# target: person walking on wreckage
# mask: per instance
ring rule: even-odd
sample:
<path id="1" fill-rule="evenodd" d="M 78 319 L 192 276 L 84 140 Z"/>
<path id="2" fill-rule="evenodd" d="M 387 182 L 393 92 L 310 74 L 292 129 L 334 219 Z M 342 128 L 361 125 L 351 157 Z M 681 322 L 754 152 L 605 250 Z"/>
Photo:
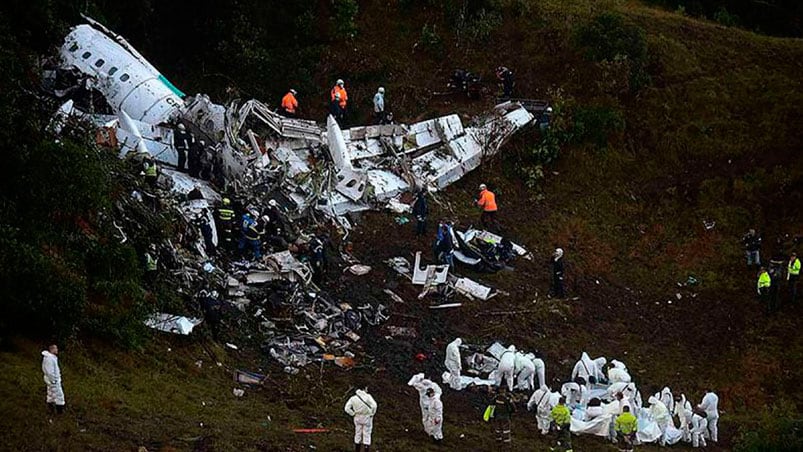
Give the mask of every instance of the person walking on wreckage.
<path id="1" fill-rule="evenodd" d="M 487 230 L 494 233 L 498 232 L 497 209 L 498 211 L 495 194 L 488 189 L 485 183 L 479 185 L 479 197 L 474 202 L 482 211 L 480 221 L 483 227 Z"/>
<path id="2" fill-rule="evenodd" d="M 426 193 L 423 189 L 418 192 L 415 202 L 412 207 L 412 213 L 416 219 L 416 237 L 420 237 L 424 235 L 426 231 L 427 218 L 429 211 L 426 197 Z"/>
<path id="3" fill-rule="evenodd" d="M 241 232 L 242 236 L 238 245 L 238 248 L 242 253 L 246 246 L 252 250 L 254 259 L 258 260 L 262 258 L 261 249 L 260 232 L 259 232 L 257 223 L 258 213 L 254 208 L 242 215 L 241 228 Z"/>
<path id="4" fill-rule="evenodd" d="M 378 406 L 376 401 L 367 391 L 368 389 L 366 385 L 358 385 L 358 388 L 353 396 L 347 402 L 343 410 L 353 418 L 355 429 L 354 443 L 355 445 L 355 452 L 370 452 L 371 438 L 373 427 L 373 418 L 377 411 Z"/>

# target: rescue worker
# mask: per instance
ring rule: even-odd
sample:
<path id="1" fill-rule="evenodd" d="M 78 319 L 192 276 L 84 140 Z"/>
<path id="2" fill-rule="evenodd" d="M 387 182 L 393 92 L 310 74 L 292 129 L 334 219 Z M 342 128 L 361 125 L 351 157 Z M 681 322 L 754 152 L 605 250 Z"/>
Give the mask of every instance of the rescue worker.
<path id="1" fill-rule="evenodd" d="M 714 443 L 718 442 L 718 420 L 719 416 L 718 409 L 718 405 L 719 399 L 717 394 L 706 388 L 705 394 L 701 402 L 697 407 L 699 409 L 704 411 L 707 424 L 707 429 L 705 434 L 705 438 L 710 438 Z"/>
<path id="2" fill-rule="evenodd" d="M 214 256 L 217 252 L 213 237 L 212 225 L 209 218 L 209 212 L 205 207 L 193 222 L 200 230 L 204 243 L 204 250 L 208 256 Z"/>
<path id="3" fill-rule="evenodd" d="M 375 124 L 381 124 L 384 122 L 385 114 L 385 105 L 384 96 L 385 90 L 383 87 L 379 87 L 373 98 L 373 106 L 374 118 Z"/>
<path id="4" fill-rule="evenodd" d="M 651 396 L 647 401 L 650 403 L 649 412 L 652 418 L 658 426 L 662 435 L 660 439 L 660 443 L 662 446 L 666 445 L 665 441 L 666 437 L 666 431 L 671 421 L 671 415 L 665 403 L 655 396 Z"/>
<path id="5" fill-rule="evenodd" d="M 283 97 L 281 101 L 281 108 L 280 110 L 282 114 L 287 117 L 293 118 L 297 116 L 298 102 L 296 96 L 298 92 L 294 89 L 290 89 Z"/>
<path id="6" fill-rule="evenodd" d="M 443 406 L 440 394 L 437 394 L 433 387 L 426 389 L 426 396 L 421 406 L 425 413 L 422 419 L 425 431 L 428 435 L 432 437 L 436 444 L 440 444 L 443 439 L 442 427 L 443 421 Z"/>
<path id="7" fill-rule="evenodd" d="M 536 387 L 541 387 L 545 386 L 545 363 L 541 357 L 540 353 L 536 352 L 535 357 L 532 361 L 534 365 L 536 374 L 538 378 L 538 386 Z"/>
<path id="8" fill-rule="evenodd" d="M 758 277 L 757 286 L 757 292 L 759 296 L 760 300 L 765 306 L 765 311 L 768 315 L 772 310 L 770 293 L 771 281 L 770 276 L 765 267 L 761 267 Z"/>
<path id="9" fill-rule="evenodd" d="M 512 441 L 511 434 L 511 418 L 515 408 L 507 392 L 503 386 L 499 386 L 492 402 L 493 408 L 492 420 L 497 442 L 505 443 L 509 445 Z"/>
<path id="10" fill-rule="evenodd" d="M 514 387 L 515 357 L 516 349 L 515 345 L 510 345 L 500 357 L 499 366 L 497 370 L 496 383 L 501 387 L 506 382 L 509 390 L 512 391 Z"/>
<path id="11" fill-rule="evenodd" d="M 560 248 L 556 248 L 552 257 L 552 287 L 549 293 L 553 296 L 560 299 L 565 297 L 564 280 L 564 264 L 563 259 L 564 251 Z"/>
<path id="12" fill-rule="evenodd" d="M 156 188 L 158 177 L 158 168 L 156 163 L 152 156 L 149 154 L 144 157 L 143 163 L 143 172 L 145 179 L 146 183 L 152 188 Z"/>
<path id="13" fill-rule="evenodd" d="M 212 292 L 201 291 L 199 303 L 203 313 L 205 322 L 210 328 L 212 334 L 213 340 L 218 341 L 219 337 L 220 326 L 222 318 L 222 304 L 218 297 L 219 297 L 218 291 L 210 291 Z"/>
<path id="14" fill-rule="evenodd" d="M 742 242 L 744 246 L 748 269 L 754 265 L 758 268 L 761 264 L 760 257 L 760 252 L 762 240 L 761 236 L 756 233 L 755 229 L 751 229 L 742 237 Z"/>
<path id="15" fill-rule="evenodd" d="M 353 418 L 355 429 L 354 444 L 355 442 L 355 452 L 369 452 L 371 443 L 371 437 L 373 426 L 373 418 L 375 415 L 378 407 L 376 402 L 372 396 L 367 392 L 367 386 L 363 385 L 359 385 L 355 393 L 347 402 L 344 408 L 345 412 Z"/>
<path id="16" fill-rule="evenodd" d="M 686 398 L 684 394 L 679 395 L 681 396 L 676 397 L 674 411 L 674 415 L 678 417 L 679 427 L 682 433 L 682 440 L 685 442 L 691 442 L 692 438 L 691 433 L 691 422 L 693 413 L 691 405 Z"/>
<path id="17" fill-rule="evenodd" d="M 158 270 L 158 255 L 157 248 L 155 244 L 151 243 L 149 246 L 148 251 L 145 252 L 145 276 L 146 282 L 149 286 L 153 286 L 156 281 Z"/>
<path id="18" fill-rule="evenodd" d="M 547 107 L 542 113 L 539 118 L 538 123 L 539 127 L 542 132 L 549 128 L 553 111 L 552 107 Z"/>
<path id="19" fill-rule="evenodd" d="M 230 199 L 225 196 L 222 200 L 222 204 L 216 208 L 215 215 L 215 219 L 217 223 L 217 228 L 219 243 L 225 250 L 232 251 L 234 248 L 233 243 L 233 225 L 235 216 L 235 212 L 232 208 Z"/>
<path id="20" fill-rule="evenodd" d="M 446 354 L 444 364 L 449 372 L 450 376 L 448 384 L 453 389 L 458 390 L 462 388 L 461 381 L 462 362 L 459 348 L 462 344 L 462 338 L 457 338 L 446 346 Z"/>
<path id="21" fill-rule="evenodd" d="M 46 385 L 46 402 L 50 411 L 59 414 L 63 413 L 65 406 L 65 398 L 62 386 L 61 374 L 58 359 L 59 350 L 57 344 L 50 344 L 47 349 L 41 352 L 43 357 L 42 362 L 43 379 Z"/>
<path id="22" fill-rule="evenodd" d="M 552 427 L 556 434 L 556 444 L 557 448 L 552 450 L 568 452 L 572 451 L 570 426 L 571 420 L 571 416 L 569 408 L 566 405 L 566 401 L 565 397 L 560 397 L 558 403 L 551 411 Z"/>
<path id="23" fill-rule="evenodd" d="M 185 172 L 185 166 L 187 159 L 187 154 L 190 147 L 194 142 L 194 138 L 192 134 L 186 130 L 184 123 L 179 123 L 173 135 L 173 145 L 177 152 L 178 156 L 177 169 L 182 172 Z"/>
<path id="24" fill-rule="evenodd" d="M 188 173 L 191 177 L 200 178 L 200 175 L 202 168 L 203 153 L 205 152 L 205 140 L 199 140 L 191 144 L 188 151 Z"/>
<path id="25" fill-rule="evenodd" d="M 551 421 L 551 411 L 557 404 L 561 397 L 558 392 L 552 392 L 549 387 L 542 385 L 539 389 L 534 392 L 528 402 L 527 407 L 531 412 L 535 406 L 537 425 L 542 435 L 546 435 L 549 433 Z"/>
<path id="26" fill-rule="evenodd" d="M 692 444 L 694 448 L 703 447 L 707 447 L 706 438 L 707 428 L 708 424 L 705 411 L 697 409 L 693 411 L 691 422 L 691 428 Z"/>
<path id="27" fill-rule="evenodd" d="M 508 99 L 512 97 L 512 91 L 515 83 L 514 79 L 514 75 L 511 70 L 504 66 L 501 66 L 496 69 L 496 76 L 498 80 L 502 85 L 503 89 L 503 98 L 508 98 Z"/>
<path id="28" fill-rule="evenodd" d="M 339 125 L 342 125 L 342 121 L 344 116 L 342 108 L 340 106 L 340 93 L 335 93 L 335 96 L 332 100 L 330 104 L 330 115 L 337 121 Z"/>
<path id="29" fill-rule="evenodd" d="M 630 407 L 624 406 L 621 413 L 616 418 L 614 428 L 617 437 L 623 444 L 623 450 L 628 451 L 633 450 L 633 445 L 638 428 L 638 423 L 636 418 L 630 411 Z"/>
<path id="30" fill-rule="evenodd" d="M 451 268 L 453 265 L 454 245 L 451 232 L 451 226 L 447 223 L 440 223 L 440 227 L 437 236 L 435 250 L 437 261 L 442 264 L 448 264 Z"/>
<path id="31" fill-rule="evenodd" d="M 428 205 L 425 190 L 420 190 L 412 207 L 412 212 L 416 219 L 416 236 L 420 237 L 424 235 L 426 231 L 426 224 L 428 213 Z"/>
<path id="32" fill-rule="evenodd" d="M 323 238 L 317 236 L 313 236 L 309 243 L 310 257 L 310 261 L 312 265 L 313 275 L 313 281 L 319 284 L 323 282 L 324 273 L 326 268 L 325 246 Z"/>
<path id="33" fill-rule="evenodd" d="M 487 189 L 486 183 L 479 186 L 480 193 L 478 198 L 475 202 L 476 205 L 482 209 L 482 212 L 480 220 L 484 228 L 492 232 L 496 232 L 497 226 L 497 221 L 496 217 L 497 213 L 497 205 L 494 193 Z"/>
<path id="34" fill-rule="evenodd" d="M 787 266 L 787 280 L 791 302 L 792 304 L 796 304 L 796 299 L 797 283 L 799 279 L 799 275 L 801 268 L 801 262 L 797 256 L 796 252 L 792 252 L 789 260 Z"/>
<path id="35" fill-rule="evenodd" d="M 254 259 L 258 260 L 261 259 L 261 248 L 260 235 L 257 222 L 258 212 L 254 209 L 253 209 L 243 214 L 241 224 L 241 238 L 238 245 L 238 249 L 242 252 L 247 245 L 253 251 Z"/>
<path id="36" fill-rule="evenodd" d="M 337 103 L 339 107 L 340 115 L 340 119 L 344 119 L 346 114 L 348 100 L 348 96 L 347 92 L 344 87 L 344 82 L 342 79 L 338 79 L 335 85 L 331 91 L 331 100 L 333 101 L 337 100 Z"/>
<path id="37" fill-rule="evenodd" d="M 514 372 L 517 376 L 516 389 L 523 390 L 531 390 L 535 389 L 535 385 L 534 381 L 536 368 L 532 360 L 527 356 L 520 352 L 516 352 L 515 355 L 514 368 Z"/>

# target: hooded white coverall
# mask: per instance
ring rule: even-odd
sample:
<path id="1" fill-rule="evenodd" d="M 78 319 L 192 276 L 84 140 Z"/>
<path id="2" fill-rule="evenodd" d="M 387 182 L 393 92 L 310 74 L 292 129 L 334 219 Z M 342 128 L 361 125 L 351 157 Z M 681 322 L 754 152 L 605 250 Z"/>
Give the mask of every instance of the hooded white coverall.
<path id="1" fill-rule="evenodd" d="M 528 411 L 536 410 L 536 418 L 538 427 L 542 435 L 549 434 L 551 419 L 551 411 L 557 404 L 560 398 L 560 394 L 556 392 L 551 392 L 547 386 L 543 386 L 534 392 L 528 402 L 527 407 Z"/>
<path id="2" fill-rule="evenodd" d="M 533 358 L 532 361 L 535 367 L 535 371 L 538 378 L 538 388 L 545 386 L 545 364 L 543 360 L 539 358 Z"/>
<path id="3" fill-rule="evenodd" d="M 509 391 L 513 392 L 514 384 L 515 356 L 516 348 L 512 344 L 501 356 L 497 376 L 497 385 L 501 385 L 504 379 L 507 383 Z"/>
<path id="4" fill-rule="evenodd" d="M 422 404 L 422 409 L 424 413 L 422 420 L 425 432 L 437 440 L 443 439 L 442 427 L 443 423 L 443 405 L 441 399 L 440 394 L 436 393 L 431 397 L 424 395 L 424 400 Z"/>
<path id="5" fill-rule="evenodd" d="M 457 338 L 446 346 L 446 355 L 444 363 L 450 374 L 449 385 L 452 389 L 460 390 L 462 387 L 460 381 L 462 366 L 459 346 L 462 345 L 462 338 Z"/>
<path id="6" fill-rule="evenodd" d="M 514 367 L 514 371 L 517 375 L 517 381 L 516 388 L 522 390 L 531 390 L 535 388 L 534 380 L 535 370 L 535 365 L 531 359 L 519 352 L 515 353 Z"/>
<path id="7" fill-rule="evenodd" d="M 701 447 L 706 447 L 707 445 L 705 438 L 707 431 L 708 423 L 706 418 L 699 415 L 695 413 L 693 413 L 691 421 L 692 428 L 691 431 L 692 440 L 692 444 L 694 448 Z"/>
<path id="8" fill-rule="evenodd" d="M 674 410 L 674 398 L 670 388 L 664 387 L 660 393 L 659 400 L 664 403 L 664 404 L 671 414 Z"/>
<path id="9" fill-rule="evenodd" d="M 713 392 L 707 392 L 703 398 L 701 404 L 697 406 L 706 412 L 707 428 L 706 438 L 710 438 L 714 442 L 718 442 L 718 420 L 719 416 L 718 409 L 718 396 Z"/>
<path id="10" fill-rule="evenodd" d="M 43 377 L 47 388 L 46 397 L 46 403 L 61 406 L 65 405 L 65 397 L 62 387 L 60 370 L 57 356 L 46 350 L 41 352 L 43 357 L 42 364 Z"/>
<path id="11" fill-rule="evenodd" d="M 348 400 L 344 408 L 345 412 L 353 417 L 355 428 L 354 444 L 371 445 L 371 436 L 373 425 L 373 418 L 376 413 L 378 407 L 376 402 L 371 395 L 362 389 L 358 389 L 355 395 Z"/>
<path id="12" fill-rule="evenodd" d="M 589 391 L 585 385 L 580 385 L 574 382 L 567 382 L 562 385 L 560 393 L 566 398 L 566 405 L 573 409 L 573 407 L 578 405 L 585 406 L 589 399 Z"/>
<path id="13" fill-rule="evenodd" d="M 425 378 L 423 373 L 420 373 L 413 376 L 409 382 L 408 380 L 408 385 L 414 387 L 419 393 L 419 403 L 421 410 L 422 420 L 425 430 L 427 429 L 427 425 L 426 421 L 427 417 L 427 410 L 424 408 L 428 398 L 426 394 L 428 389 L 432 388 L 436 396 L 440 397 L 442 393 L 442 390 L 438 384 L 430 380 Z"/>
<path id="14" fill-rule="evenodd" d="M 686 442 L 692 442 L 690 426 L 692 415 L 692 408 L 690 402 L 687 401 L 685 395 L 681 393 L 681 400 L 676 403 L 674 407 L 674 413 L 678 418 L 680 424 L 679 428 L 682 433 L 682 439 Z"/>
<path id="15" fill-rule="evenodd" d="M 578 377 L 583 377 L 587 383 L 589 380 L 589 376 L 595 376 L 595 379 L 597 374 L 596 364 L 589 356 L 586 352 L 583 352 L 579 361 L 575 365 L 572 371 L 571 380 L 574 381 Z"/>
<path id="16" fill-rule="evenodd" d="M 650 404 L 649 413 L 660 429 L 662 434 L 660 441 L 661 445 L 665 445 L 665 434 L 668 426 L 671 421 L 671 416 L 665 404 L 653 395 L 647 400 Z"/>

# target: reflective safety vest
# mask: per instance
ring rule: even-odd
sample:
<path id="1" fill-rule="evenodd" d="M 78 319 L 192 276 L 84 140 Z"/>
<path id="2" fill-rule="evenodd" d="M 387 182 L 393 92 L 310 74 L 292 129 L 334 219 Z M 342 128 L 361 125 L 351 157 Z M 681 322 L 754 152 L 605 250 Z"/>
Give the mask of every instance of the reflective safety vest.
<path id="1" fill-rule="evenodd" d="M 147 167 L 145 170 L 145 175 L 151 177 L 156 177 L 157 175 L 157 167 L 155 163 L 156 162 L 149 162 L 148 164 L 147 162 Z"/>
<path id="2" fill-rule="evenodd" d="M 235 214 L 235 212 L 231 209 L 229 209 L 224 207 L 218 209 L 218 216 L 221 221 L 230 221 L 234 218 Z"/>
<path id="3" fill-rule="evenodd" d="M 282 99 L 281 104 L 282 108 L 286 111 L 290 113 L 295 113 L 296 108 L 298 107 L 298 103 L 295 97 L 292 92 L 288 92 Z"/>
<path id="4" fill-rule="evenodd" d="M 338 86 L 340 85 L 335 85 L 331 91 L 331 101 L 334 101 L 338 92 L 340 95 L 339 105 L 341 108 L 345 108 L 347 104 L 348 96 L 345 88 Z"/>
<path id="5" fill-rule="evenodd" d="M 799 276 L 800 271 L 801 267 L 801 263 L 799 259 L 797 258 L 796 257 L 794 261 L 790 261 L 788 265 L 788 271 L 789 275 L 794 276 Z"/>
<path id="6" fill-rule="evenodd" d="M 571 415 L 569 409 L 565 405 L 557 404 L 551 411 L 551 416 L 557 425 L 562 426 L 570 424 Z"/>
<path id="7" fill-rule="evenodd" d="M 628 412 L 624 412 L 618 416 L 615 421 L 615 431 L 627 435 L 636 432 L 638 423 L 636 417 L 632 413 Z"/>
<path id="8" fill-rule="evenodd" d="M 759 276 L 758 280 L 757 287 L 759 290 L 763 288 L 769 288 L 771 285 L 771 279 L 768 272 L 764 270 Z"/>
<path id="9" fill-rule="evenodd" d="M 152 271 L 156 271 L 158 267 L 158 260 L 153 257 L 150 253 L 146 253 L 145 255 L 146 261 L 146 269 L 148 272 Z"/>
<path id="10" fill-rule="evenodd" d="M 485 212 L 492 212 L 497 211 L 497 205 L 495 199 L 495 195 L 489 190 L 485 189 L 480 193 L 480 197 L 477 203 Z"/>

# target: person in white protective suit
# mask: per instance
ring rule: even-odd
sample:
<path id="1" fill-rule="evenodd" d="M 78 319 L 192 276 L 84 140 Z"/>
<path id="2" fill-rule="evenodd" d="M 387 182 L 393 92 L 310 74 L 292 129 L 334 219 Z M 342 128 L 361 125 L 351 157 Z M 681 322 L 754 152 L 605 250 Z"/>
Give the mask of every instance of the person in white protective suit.
<path id="1" fill-rule="evenodd" d="M 460 390 L 462 387 L 460 380 L 462 367 L 461 357 L 459 348 L 462 344 L 462 338 L 457 338 L 446 346 L 446 355 L 444 363 L 450 374 L 450 377 L 448 383 L 452 389 Z"/>
<path id="2" fill-rule="evenodd" d="M 718 409 L 718 405 L 719 399 L 717 395 L 709 389 L 707 389 L 701 402 L 698 406 L 698 408 L 705 411 L 707 423 L 707 433 L 706 438 L 710 438 L 714 442 L 718 442 L 718 420 L 719 416 Z"/>
<path id="3" fill-rule="evenodd" d="M 546 382 L 545 381 L 545 363 L 538 353 L 536 357 L 532 359 L 533 364 L 535 368 L 535 373 L 538 379 L 538 388 L 545 386 Z"/>
<path id="4" fill-rule="evenodd" d="M 632 402 L 631 408 L 631 412 L 636 412 L 635 408 L 642 408 L 642 402 L 641 395 L 635 384 L 631 382 L 630 383 L 618 382 L 610 385 L 607 390 L 609 397 L 616 398 L 616 393 L 621 393 Z"/>
<path id="5" fill-rule="evenodd" d="M 692 415 L 691 424 L 691 428 L 692 444 L 694 448 L 702 447 L 706 447 L 707 445 L 705 437 L 708 430 L 708 424 L 705 412 L 703 411 L 694 411 Z"/>
<path id="6" fill-rule="evenodd" d="M 46 385 L 46 401 L 51 411 L 61 414 L 65 407 L 65 398 L 62 386 L 61 374 L 57 356 L 59 352 L 57 344 L 51 344 L 48 349 L 41 352 L 43 357 L 42 362 L 43 379 Z"/>
<path id="7" fill-rule="evenodd" d="M 593 360 L 595 367 L 595 372 L 594 376 L 596 381 L 594 382 L 587 378 L 589 385 L 596 383 L 603 383 L 607 380 L 607 376 L 604 370 L 608 360 L 604 357 L 598 357 Z"/>
<path id="8" fill-rule="evenodd" d="M 595 380 L 599 372 L 596 367 L 596 362 L 590 358 L 586 352 L 583 352 L 579 361 L 577 361 L 572 371 L 571 380 L 574 381 L 578 377 L 584 378 L 587 382 L 591 380 L 588 378 L 593 376 Z"/>
<path id="9" fill-rule="evenodd" d="M 373 426 L 373 418 L 376 413 L 378 406 L 375 400 L 367 391 L 367 386 L 357 386 L 363 388 L 356 390 L 355 394 L 347 402 L 344 408 L 345 412 L 353 417 L 355 429 L 354 443 L 356 452 L 364 451 L 369 452 L 371 443 L 371 437 Z"/>
<path id="10" fill-rule="evenodd" d="M 427 396 L 427 391 L 432 388 L 436 395 L 440 396 L 442 394 L 442 390 L 438 384 L 428 379 L 427 380 L 422 372 L 413 376 L 408 382 L 408 386 L 411 386 L 417 390 L 419 394 L 419 404 L 421 409 L 422 419 L 425 417 L 425 411 L 424 407 Z"/>
<path id="11" fill-rule="evenodd" d="M 568 382 L 563 384 L 560 392 L 562 396 L 566 398 L 566 404 L 572 409 L 578 406 L 585 406 L 589 399 L 589 392 L 582 377 L 578 377 L 575 382 Z"/>
<path id="12" fill-rule="evenodd" d="M 426 390 L 424 401 L 422 407 L 424 414 L 422 421 L 426 433 L 433 438 L 436 443 L 440 443 L 443 439 L 442 427 L 443 423 L 443 406 L 440 395 L 435 392 L 434 388 L 431 387 Z"/>
<path id="13" fill-rule="evenodd" d="M 553 392 L 546 386 L 542 386 L 533 393 L 527 404 L 528 411 L 536 410 L 536 415 L 537 425 L 542 435 L 546 435 L 549 433 L 551 420 L 551 411 L 557 404 L 561 396 L 558 392 Z"/>
<path id="14" fill-rule="evenodd" d="M 535 388 L 534 382 L 535 370 L 535 365 L 531 359 L 520 352 L 516 352 L 514 360 L 514 372 L 517 376 L 516 389 L 523 390 L 531 390 Z"/>
<path id="15" fill-rule="evenodd" d="M 685 442 L 690 442 L 692 441 L 690 424 L 692 419 L 692 407 L 690 403 L 686 398 L 684 394 L 681 394 L 675 401 L 673 414 L 679 419 L 679 428 L 682 433 L 682 440 Z"/>
<path id="16" fill-rule="evenodd" d="M 661 390 L 660 395 L 656 394 L 656 396 L 668 409 L 671 415 L 674 411 L 674 397 L 669 387 L 665 387 Z"/>
<path id="17" fill-rule="evenodd" d="M 620 361 L 615 360 L 611 360 L 607 373 L 608 380 L 609 384 L 613 384 L 622 382 L 626 383 L 630 383 L 632 379 L 625 365 Z"/>
<path id="18" fill-rule="evenodd" d="M 660 444 L 665 446 L 665 435 L 671 421 L 671 416 L 669 411 L 664 403 L 654 396 L 652 396 L 647 400 L 650 404 L 649 412 L 651 417 L 655 421 L 662 433 Z"/>
<path id="19" fill-rule="evenodd" d="M 499 387 L 503 382 L 507 382 L 508 390 L 512 392 L 514 387 L 515 358 L 516 350 L 515 346 L 510 345 L 506 351 L 500 356 L 499 368 L 496 377 L 496 383 Z"/>

